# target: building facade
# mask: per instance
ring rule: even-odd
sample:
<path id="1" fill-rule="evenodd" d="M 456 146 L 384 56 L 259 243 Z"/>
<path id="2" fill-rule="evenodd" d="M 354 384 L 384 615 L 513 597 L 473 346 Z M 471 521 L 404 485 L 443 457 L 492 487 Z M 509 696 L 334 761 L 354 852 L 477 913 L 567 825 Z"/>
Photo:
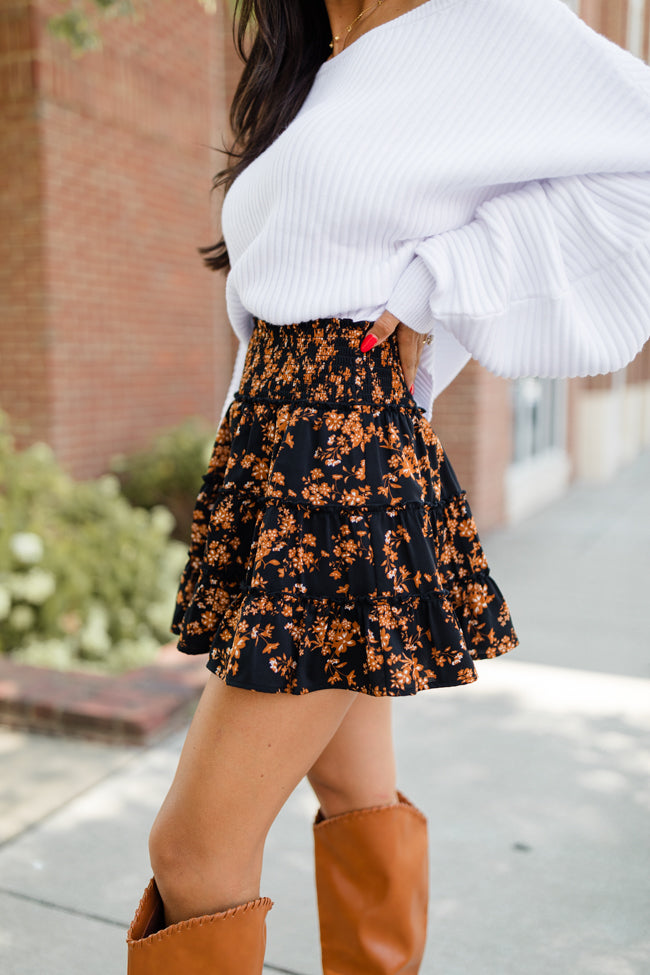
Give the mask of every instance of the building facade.
<path id="1" fill-rule="evenodd" d="M 103 28 L 103 50 L 75 58 L 65 43 L 52 37 L 46 26 L 49 17 L 60 12 L 60 0 L 0 0 L 0 407 L 9 413 L 20 444 L 45 439 L 68 470 L 84 478 L 105 471 L 112 455 L 145 445 L 156 432 L 194 414 L 216 418 L 230 373 L 231 341 L 225 318 L 222 277 L 206 271 L 196 247 L 214 242 L 216 199 L 209 191 L 212 174 L 222 166 L 221 134 L 226 125 L 226 28 L 223 10 L 208 18 L 198 3 L 174 0 L 151 4 L 142 23 L 118 17 Z"/>
<path id="2" fill-rule="evenodd" d="M 497 378 L 472 361 L 435 403 L 433 424 L 448 450 L 461 482 L 465 485 L 479 524 L 485 528 L 516 521 L 561 495 L 573 479 L 602 480 L 610 477 L 622 466 L 650 445 L 650 344 L 646 346 L 632 364 L 615 374 L 574 380 L 525 379 L 513 381 Z M 650 0 L 572 0 L 567 4 L 593 28 L 647 62 L 650 58 Z"/>
<path id="3" fill-rule="evenodd" d="M 223 163 L 218 151 L 227 128 L 228 108 L 241 66 L 233 51 L 227 1 L 208 19 L 198 3 L 174 0 L 153 4 L 140 25 L 118 19 L 105 27 L 103 52 L 76 58 L 46 31 L 47 18 L 60 10 L 57 0 L 0 0 L 0 394 L 0 407 L 10 413 L 20 444 L 45 439 L 68 469 L 82 478 L 103 472 L 113 454 L 145 445 L 154 433 L 196 413 L 216 422 L 230 374 L 235 344 L 224 312 L 223 275 L 206 272 L 195 248 L 217 239 L 219 201 L 208 192 L 212 175 Z M 436 402 L 433 423 L 447 449 L 482 529 L 518 519 L 561 494 L 573 478 L 606 478 L 650 444 L 650 346 L 629 367 L 613 375 L 573 381 L 527 379 L 513 382 L 494 377 L 472 361 Z M 647 61 L 650 56 L 650 0 L 572 0 L 570 6 L 594 28 Z"/>

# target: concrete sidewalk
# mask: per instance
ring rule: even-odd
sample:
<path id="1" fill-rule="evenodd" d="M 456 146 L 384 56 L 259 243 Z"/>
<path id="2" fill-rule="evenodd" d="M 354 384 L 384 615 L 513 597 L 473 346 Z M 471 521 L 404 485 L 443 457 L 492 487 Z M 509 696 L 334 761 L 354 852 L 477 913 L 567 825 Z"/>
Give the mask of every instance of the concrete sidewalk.
<path id="1" fill-rule="evenodd" d="M 428 815 L 430 824 L 431 892 L 429 943 L 422 975 L 646 975 L 650 968 L 650 840 L 650 648 L 647 595 L 650 563 L 649 453 L 608 485 L 576 488 L 562 501 L 518 526 L 483 539 L 493 573 L 509 600 L 522 645 L 506 657 L 480 664 L 479 681 L 467 687 L 439 690 L 394 703 L 401 787 Z M 0 734 L 0 970 L 6 975 L 117 975 L 126 971 L 125 931 L 149 875 L 147 832 L 173 776 L 185 730 L 148 749 L 122 748 L 6 732 Z M 312 795 L 303 783 L 285 806 L 269 837 L 261 892 L 276 901 L 268 922 L 267 972 L 320 973 L 311 848 Z"/>

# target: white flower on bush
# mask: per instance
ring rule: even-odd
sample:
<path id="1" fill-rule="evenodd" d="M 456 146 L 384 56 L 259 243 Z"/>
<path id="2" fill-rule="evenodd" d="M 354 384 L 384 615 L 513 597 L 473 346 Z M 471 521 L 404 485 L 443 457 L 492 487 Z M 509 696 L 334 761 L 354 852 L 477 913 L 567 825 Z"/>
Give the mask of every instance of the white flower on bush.
<path id="1" fill-rule="evenodd" d="M 52 448 L 46 443 L 39 441 L 26 448 L 25 453 L 28 457 L 44 465 L 49 465 L 55 463 L 55 457 Z"/>
<path id="2" fill-rule="evenodd" d="M 22 565 L 30 565 L 41 561 L 44 553 L 44 548 L 42 539 L 36 533 L 30 532 L 19 532 L 12 535 L 9 541 L 10 550 L 15 559 Z"/>
<path id="3" fill-rule="evenodd" d="M 11 596 L 8 590 L 4 586 L 0 585 L 0 620 L 6 619 L 8 617 L 11 607 Z"/>
<path id="4" fill-rule="evenodd" d="M 85 622 L 79 633 L 79 644 L 85 656 L 96 657 L 103 657 L 111 650 L 111 640 L 108 632 L 109 614 L 105 607 L 99 603 L 92 603 L 89 608 Z"/>
<path id="5" fill-rule="evenodd" d="M 132 608 L 127 606 L 117 607 L 115 611 L 115 615 L 121 634 L 129 634 L 135 631 L 138 623 L 138 617 Z"/>
<path id="6" fill-rule="evenodd" d="M 20 580 L 20 596 L 24 601 L 33 605 L 42 605 L 56 590 L 56 581 L 54 576 L 50 571 L 39 568 L 34 568 L 21 577 L 13 577 Z"/>
<path id="7" fill-rule="evenodd" d="M 18 650 L 12 653 L 12 660 L 36 666 L 41 666 L 53 669 L 69 669 L 74 662 L 74 649 L 70 642 L 63 639 L 46 639 L 40 638 L 28 638 Z"/>
<path id="8" fill-rule="evenodd" d="M 113 474 L 108 473 L 101 476 L 97 479 L 96 484 L 102 495 L 108 498 L 117 498 L 121 492 L 119 479 Z"/>
<path id="9" fill-rule="evenodd" d="M 160 646 L 158 641 L 150 637 L 142 637 L 137 640 L 122 640 L 117 643 L 111 652 L 110 661 L 111 666 L 117 671 L 138 667 L 151 663 L 155 658 Z"/>
<path id="10" fill-rule="evenodd" d="M 30 606 L 22 605 L 18 605 L 13 608 L 9 616 L 9 625 L 15 630 L 21 632 L 27 632 L 33 627 L 36 618 L 33 610 Z"/>
<path id="11" fill-rule="evenodd" d="M 162 505 L 156 505 L 150 510 L 151 522 L 151 527 L 163 537 L 168 536 L 173 530 L 175 526 L 176 520 L 168 508 Z"/>

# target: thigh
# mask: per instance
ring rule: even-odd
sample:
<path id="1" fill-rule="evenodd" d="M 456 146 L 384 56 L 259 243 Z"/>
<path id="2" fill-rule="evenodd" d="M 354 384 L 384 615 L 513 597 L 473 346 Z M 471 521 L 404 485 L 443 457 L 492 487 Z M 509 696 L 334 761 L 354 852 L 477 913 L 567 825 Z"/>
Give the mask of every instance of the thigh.
<path id="1" fill-rule="evenodd" d="M 333 736 L 309 771 L 308 778 L 320 802 L 323 814 L 327 817 L 355 809 L 387 804 L 395 801 L 396 773 L 392 729 L 391 698 L 358 694 Z"/>
<path id="2" fill-rule="evenodd" d="M 332 738 L 357 695 L 347 690 L 321 690 L 304 695 L 268 694 L 228 686 L 218 677 L 211 675 L 200 699 L 188 732 L 173 781 L 158 817 L 170 822 L 181 846 L 185 838 L 195 851 L 203 847 L 208 858 L 217 845 L 226 843 L 234 847 L 251 844 L 262 839 L 287 798 Z"/>

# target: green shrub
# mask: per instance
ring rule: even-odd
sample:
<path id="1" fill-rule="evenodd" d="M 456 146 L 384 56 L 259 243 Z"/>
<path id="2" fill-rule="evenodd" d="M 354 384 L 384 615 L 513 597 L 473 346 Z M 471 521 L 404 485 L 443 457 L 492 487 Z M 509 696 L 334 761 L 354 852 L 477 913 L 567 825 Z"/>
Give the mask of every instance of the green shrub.
<path id="1" fill-rule="evenodd" d="M 198 418 L 192 418 L 158 435 L 147 449 L 127 455 L 119 455 L 112 460 L 111 469 L 119 479 L 123 494 L 134 505 L 149 509 L 162 504 L 171 511 L 176 522 L 173 537 L 188 543 L 195 500 L 201 486 L 202 476 L 207 468 L 215 435 L 214 430 L 209 430 L 205 422 Z"/>
<path id="2" fill-rule="evenodd" d="M 133 507 L 121 494 L 117 478 L 110 474 L 88 482 L 74 482 L 57 464 L 49 447 L 40 443 L 20 452 L 15 450 L 5 417 L 0 412 L 0 651 L 19 661 L 60 668 L 77 667 L 116 672 L 151 660 L 162 642 L 167 641 L 178 580 L 186 555 L 186 546 L 170 539 L 174 518 L 160 505 L 149 511 Z"/>

